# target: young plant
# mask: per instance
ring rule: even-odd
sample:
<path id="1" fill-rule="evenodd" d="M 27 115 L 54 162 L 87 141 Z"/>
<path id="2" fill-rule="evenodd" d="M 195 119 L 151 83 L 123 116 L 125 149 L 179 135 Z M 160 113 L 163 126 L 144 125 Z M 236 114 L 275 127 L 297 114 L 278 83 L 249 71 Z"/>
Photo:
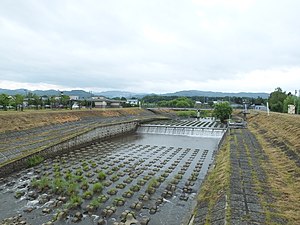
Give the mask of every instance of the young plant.
<path id="1" fill-rule="evenodd" d="M 82 198 L 87 199 L 91 199 L 93 195 L 92 191 L 85 191 L 82 196 Z"/>
<path id="2" fill-rule="evenodd" d="M 103 189 L 103 185 L 102 184 L 98 182 L 99 183 L 95 183 L 93 186 L 93 192 L 97 193 L 101 193 Z"/>
<path id="3" fill-rule="evenodd" d="M 136 192 L 138 192 L 140 190 L 140 186 L 139 185 L 135 185 L 131 187 L 130 190 Z"/>
<path id="4" fill-rule="evenodd" d="M 83 167 L 84 172 L 85 171 L 89 171 L 90 169 L 91 168 L 87 165 Z"/>
<path id="5" fill-rule="evenodd" d="M 110 189 L 107 193 L 110 195 L 116 195 L 118 191 L 116 188 L 111 188 L 113 189 Z"/>
<path id="6" fill-rule="evenodd" d="M 78 185 L 79 184 L 72 182 L 68 184 L 67 191 L 67 195 L 72 196 L 72 195 L 76 195 L 78 192 L 78 188 L 79 190 Z"/>
<path id="7" fill-rule="evenodd" d="M 115 182 L 120 179 L 119 178 L 117 175 L 113 175 L 110 179 L 111 181 Z"/>
<path id="8" fill-rule="evenodd" d="M 76 195 L 72 195 L 68 203 L 67 204 L 67 208 L 69 209 L 73 209 L 80 206 L 82 204 L 83 200 L 80 196 Z"/>
<path id="9" fill-rule="evenodd" d="M 83 172 L 82 169 L 78 169 L 75 171 L 75 175 L 80 176 L 84 173 Z"/>
<path id="10" fill-rule="evenodd" d="M 53 180 L 52 185 L 52 191 L 57 194 L 62 194 L 66 192 L 67 186 L 67 182 L 61 178 L 57 178 Z"/>
<path id="11" fill-rule="evenodd" d="M 81 184 L 81 189 L 83 190 L 87 190 L 89 188 L 89 184 L 87 180 L 83 180 Z"/>
<path id="12" fill-rule="evenodd" d="M 103 171 L 99 171 L 101 172 L 98 172 L 97 178 L 100 180 L 105 180 L 106 179 L 106 175 Z"/>
<path id="13" fill-rule="evenodd" d="M 101 203 L 98 198 L 93 198 L 95 199 L 91 200 L 92 201 L 88 204 L 96 208 L 99 208 L 101 204 Z"/>
<path id="14" fill-rule="evenodd" d="M 39 155 L 34 155 L 36 156 L 33 156 L 29 158 L 28 158 L 26 162 L 28 167 L 32 167 L 37 165 L 44 161 L 44 157 L 43 157 Z"/>

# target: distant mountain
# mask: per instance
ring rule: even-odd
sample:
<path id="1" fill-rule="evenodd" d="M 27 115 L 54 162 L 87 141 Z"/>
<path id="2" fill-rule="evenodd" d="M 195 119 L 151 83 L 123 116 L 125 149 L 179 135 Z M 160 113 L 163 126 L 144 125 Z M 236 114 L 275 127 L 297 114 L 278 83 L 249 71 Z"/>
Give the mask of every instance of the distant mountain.
<path id="1" fill-rule="evenodd" d="M 188 97 L 197 96 L 216 97 L 224 97 L 228 96 L 233 97 L 240 97 L 255 98 L 260 97 L 265 99 L 269 97 L 269 94 L 267 93 L 258 93 L 244 92 L 234 93 L 218 92 L 206 91 L 188 90 L 184 90 L 186 91 L 182 91 L 171 93 L 161 94 L 164 96 L 183 96 Z"/>
<path id="2" fill-rule="evenodd" d="M 224 97 L 228 96 L 235 97 L 243 97 L 254 98 L 261 97 L 265 99 L 269 97 L 269 93 L 253 93 L 247 92 L 233 93 L 217 92 L 207 91 L 187 90 L 172 93 L 160 94 L 162 96 L 181 96 L 190 97 L 195 96 L 218 97 Z M 78 96 L 81 98 L 86 98 L 90 97 L 94 95 L 104 96 L 110 98 L 119 97 L 123 97 L 127 98 L 136 97 L 141 98 L 147 95 L 156 95 L 154 94 L 137 93 L 122 91 L 114 91 L 94 92 L 90 93 L 83 90 L 73 90 L 71 91 L 62 91 L 65 95 L 74 96 Z M 29 92 L 36 94 L 40 96 L 46 95 L 49 96 L 57 96 L 61 94 L 61 91 L 53 90 L 37 90 L 31 91 L 23 89 L 10 90 L 8 89 L 0 89 L 0 94 L 3 93 L 10 95 L 20 94 L 24 95 Z"/>
<path id="3" fill-rule="evenodd" d="M 139 94 L 130 92 L 122 91 L 103 91 L 105 92 L 101 92 L 95 93 L 95 95 L 99 95 L 104 96 L 109 98 L 120 97 L 120 98 L 123 97 L 127 98 L 136 97 L 138 95 L 148 95 L 146 94 Z"/>
<path id="4" fill-rule="evenodd" d="M 33 90 L 35 91 L 24 89 L 18 89 L 14 90 L 6 89 L 1 89 L 0 87 L 0 94 L 3 93 L 10 95 L 14 95 L 19 94 L 24 95 L 30 92 L 31 93 L 36 94 L 40 96 L 45 96 L 43 95 L 50 96 L 57 96 L 61 94 L 62 91 L 63 93 L 63 94 L 71 96 L 79 96 L 80 98 L 84 98 L 91 97 L 92 94 L 88 92 L 81 90 L 64 91 L 52 90 Z"/>

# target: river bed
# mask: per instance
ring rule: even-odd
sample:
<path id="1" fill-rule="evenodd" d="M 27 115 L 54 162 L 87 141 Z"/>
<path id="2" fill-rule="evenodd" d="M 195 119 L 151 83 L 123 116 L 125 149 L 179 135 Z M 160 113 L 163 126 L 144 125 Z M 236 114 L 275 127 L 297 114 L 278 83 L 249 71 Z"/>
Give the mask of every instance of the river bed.
<path id="1" fill-rule="evenodd" d="M 2 181 L 0 188 L 0 220 L 20 214 L 30 224 L 43 224 L 56 218 L 54 224 L 98 224 L 102 223 L 108 225 L 131 220 L 135 223 L 154 225 L 175 225 L 186 224 L 196 203 L 197 194 L 201 184 L 213 159 L 213 152 L 217 149 L 220 138 L 194 137 L 175 135 L 163 135 L 137 133 L 94 143 L 88 146 L 78 149 L 52 159 L 47 159 L 39 165 L 19 172 Z M 79 207 L 72 207 L 68 204 L 70 197 L 65 193 L 53 193 L 53 184 L 55 179 L 66 181 L 67 174 L 71 174 L 78 184 L 76 188 L 76 194 L 82 197 L 87 192 L 91 192 L 90 198 L 83 199 Z M 39 181 L 46 177 L 50 187 L 41 190 L 40 186 L 33 187 L 33 180 Z M 92 191 L 95 183 L 104 184 L 101 192 Z M 92 201 L 98 200 L 102 203 L 92 209 L 88 208 Z M 105 173 L 106 178 L 100 181 L 98 177 L 100 172 Z M 85 180 L 89 186 L 87 190 L 80 188 Z M 80 176 L 76 176 L 77 171 Z"/>

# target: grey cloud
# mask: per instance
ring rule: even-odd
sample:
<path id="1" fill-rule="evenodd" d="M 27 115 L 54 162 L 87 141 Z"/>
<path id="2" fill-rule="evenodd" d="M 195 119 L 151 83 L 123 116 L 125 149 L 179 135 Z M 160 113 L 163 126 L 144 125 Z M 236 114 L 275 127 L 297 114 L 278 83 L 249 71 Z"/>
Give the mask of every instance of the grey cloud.
<path id="1" fill-rule="evenodd" d="M 248 8 L 244 10 L 238 10 L 230 5 L 223 7 L 226 3 L 221 6 L 211 6 L 194 4 L 190 1 L 45 1 L 7 1 L 0 2 L 0 79 L 22 82 L 45 82 L 73 87 L 93 87 L 115 89 L 137 89 L 140 84 L 164 83 L 168 86 L 183 79 L 198 82 L 223 79 L 235 79 L 239 73 L 246 74 L 256 70 L 263 70 L 290 67 L 299 67 L 299 59 L 300 19 L 297 11 L 300 5 L 296 0 L 279 1 L 275 2 L 268 0 L 256 1 Z"/>

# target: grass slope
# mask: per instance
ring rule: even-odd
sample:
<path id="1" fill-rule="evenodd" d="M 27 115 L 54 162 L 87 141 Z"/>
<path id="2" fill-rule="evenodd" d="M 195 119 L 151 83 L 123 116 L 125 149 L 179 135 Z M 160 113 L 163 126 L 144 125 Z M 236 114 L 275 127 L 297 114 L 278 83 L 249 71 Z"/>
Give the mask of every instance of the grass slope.
<path id="1" fill-rule="evenodd" d="M 94 117 L 92 116 L 101 117 L 106 117 L 131 116 L 137 116 L 146 111 L 135 108 L 126 108 L 122 109 L 118 108 L 119 109 L 96 109 L 90 110 L 86 109 L 76 110 L 33 110 L 21 112 L 11 111 L 4 111 L 0 112 L 0 133 L 8 131 L 15 131 L 44 126 L 53 124 L 69 122 L 76 121 L 80 120 L 86 117 Z"/>
<path id="2" fill-rule="evenodd" d="M 266 172 L 267 172 L 271 190 L 274 198 L 273 207 L 287 219 L 289 224 L 300 224 L 300 194 L 299 190 L 300 184 L 300 169 L 298 164 L 297 166 L 297 156 L 299 156 L 300 146 L 300 116 L 294 115 L 271 113 L 269 117 L 266 113 L 259 113 L 249 119 L 249 128 L 256 136 L 263 148 L 266 154 L 269 158 L 269 161 L 263 165 Z"/>

